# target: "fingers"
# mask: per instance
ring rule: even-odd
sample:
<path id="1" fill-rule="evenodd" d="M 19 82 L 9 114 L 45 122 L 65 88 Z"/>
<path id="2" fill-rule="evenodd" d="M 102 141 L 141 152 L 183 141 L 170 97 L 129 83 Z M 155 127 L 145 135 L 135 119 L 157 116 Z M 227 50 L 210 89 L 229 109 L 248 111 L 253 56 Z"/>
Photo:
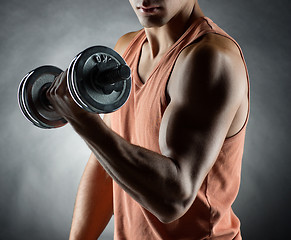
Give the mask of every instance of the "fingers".
<path id="1" fill-rule="evenodd" d="M 67 92 L 67 68 L 59 77 L 58 81 L 57 82 L 58 86 L 57 84 L 57 89 L 62 90 L 65 92 Z"/>
<path id="2" fill-rule="evenodd" d="M 84 109 L 83 111 L 75 102 L 71 96 L 67 85 L 67 70 L 63 72 L 58 76 L 57 76 L 46 93 L 47 95 L 48 100 L 51 104 L 56 112 L 58 112 L 62 117 L 66 119 L 70 119 L 74 118 L 76 114 L 80 112 L 80 109 L 83 113 Z"/>
<path id="3" fill-rule="evenodd" d="M 68 92 L 67 85 L 67 80 L 66 82 L 67 74 L 67 70 L 66 70 L 56 77 L 47 91 L 47 97 L 51 99 L 52 98 L 56 97 L 61 98 Z"/>

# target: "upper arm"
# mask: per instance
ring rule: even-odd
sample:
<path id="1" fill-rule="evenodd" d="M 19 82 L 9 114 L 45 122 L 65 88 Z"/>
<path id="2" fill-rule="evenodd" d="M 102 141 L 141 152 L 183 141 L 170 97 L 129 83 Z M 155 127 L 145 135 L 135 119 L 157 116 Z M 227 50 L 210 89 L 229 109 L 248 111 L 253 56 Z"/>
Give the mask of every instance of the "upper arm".
<path id="1" fill-rule="evenodd" d="M 229 128 L 239 107 L 245 92 L 245 82 L 241 76 L 241 61 L 240 56 L 230 51 L 219 49 L 210 45 L 204 45 L 193 50 L 193 48 L 186 49 L 178 59 L 169 83 L 168 90 L 170 102 L 164 113 L 160 129 L 160 137 L 159 141 L 162 154 L 174 160 L 180 173 L 181 185 L 186 197 L 190 202 L 194 201 L 197 193 L 204 179 L 216 160 L 227 134 Z"/>

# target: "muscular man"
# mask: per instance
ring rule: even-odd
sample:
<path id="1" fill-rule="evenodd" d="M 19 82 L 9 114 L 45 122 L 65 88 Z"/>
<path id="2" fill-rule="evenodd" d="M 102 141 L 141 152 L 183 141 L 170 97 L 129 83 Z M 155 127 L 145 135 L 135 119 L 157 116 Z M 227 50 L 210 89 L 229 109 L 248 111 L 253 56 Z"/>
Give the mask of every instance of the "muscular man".
<path id="1" fill-rule="evenodd" d="M 249 111 L 249 97 L 248 74 L 241 50 L 234 40 L 202 13 L 197 0 L 129 0 L 143 28 L 137 32 L 127 34 L 120 38 L 115 48 L 124 58 L 131 68 L 133 85 L 129 100 L 121 109 L 104 117 L 104 123 L 98 115 L 86 112 L 78 107 L 70 97 L 66 84 L 66 72 L 58 77 L 51 88 L 48 97 L 57 111 L 64 116 L 93 152 L 87 164 L 78 190 L 70 236 L 70 240 L 83 239 L 96 239 L 102 233 L 113 213 L 115 222 L 115 231 L 114 236 L 116 240 L 128 240 L 229 239 L 241 239 L 240 223 L 231 208 L 239 189 L 241 165 L 246 125 Z"/>

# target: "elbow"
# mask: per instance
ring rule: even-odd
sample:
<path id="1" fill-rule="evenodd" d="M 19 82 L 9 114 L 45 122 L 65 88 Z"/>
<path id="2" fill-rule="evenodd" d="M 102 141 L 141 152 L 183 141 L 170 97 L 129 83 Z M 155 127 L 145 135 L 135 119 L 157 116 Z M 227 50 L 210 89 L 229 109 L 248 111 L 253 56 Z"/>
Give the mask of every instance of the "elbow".
<path id="1" fill-rule="evenodd" d="M 163 211 L 159 213 L 157 217 L 159 221 L 165 224 L 168 224 L 173 222 L 177 220 L 183 216 L 189 209 L 194 201 L 195 197 L 193 191 L 192 194 L 177 194 L 175 198 L 173 198 L 170 200 L 165 201 L 164 200 Z"/>
<path id="2" fill-rule="evenodd" d="M 165 224 L 169 224 L 177 220 L 185 214 L 179 214 L 179 212 L 177 211 L 171 211 L 170 213 L 170 211 L 165 214 L 163 214 L 156 217 L 160 220 L 159 221 Z"/>
<path id="3" fill-rule="evenodd" d="M 173 222 L 181 218 L 189 209 L 191 205 L 192 204 L 186 204 L 183 202 L 174 202 L 176 203 L 168 204 L 168 205 L 165 212 L 158 214 L 157 219 L 158 217 L 159 221 L 165 224 L 168 224 Z"/>
<path id="4" fill-rule="evenodd" d="M 168 178 L 165 182 L 164 180 L 163 186 L 165 186 L 161 192 L 160 196 L 157 201 L 158 205 L 156 205 L 158 211 L 156 211 L 154 215 L 158 218 L 161 223 L 167 224 L 171 223 L 179 219 L 186 214 L 192 205 L 197 195 L 199 188 L 198 186 L 191 176 L 191 175 L 185 173 L 180 172 L 173 178 Z"/>

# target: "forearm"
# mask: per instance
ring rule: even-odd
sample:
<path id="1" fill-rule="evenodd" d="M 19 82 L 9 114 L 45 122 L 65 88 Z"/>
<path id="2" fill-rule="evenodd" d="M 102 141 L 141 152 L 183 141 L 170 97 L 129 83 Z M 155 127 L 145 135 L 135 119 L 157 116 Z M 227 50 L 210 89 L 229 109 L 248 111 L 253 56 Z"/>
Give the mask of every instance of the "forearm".
<path id="1" fill-rule="evenodd" d="M 96 156 L 98 160 L 111 177 L 129 194 L 144 207 L 157 216 L 163 221 L 163 216 L 173 213 L 173 206 L 176 200 L 179 196 L 181 192 L 179 174 L 176 164 L 169 158 L 149 150 L 129 143 L 111 130 L 98 118 L 89 117 L 82 126 L 78 123 L 71 123 L 80 136 L 84 139 Z"/>
<path id="2" fill-rule="evenodd" d="M 70 240 L 92 239 L 97 239 L 103 231 L 106 226 L 112 215 L 113 210 L 112 201 L 112 180 L 103 169 L 93 156 L 91 156 L 87 164 L 80 183 L 78 190 L 74 211 L 70 235 Z"/>

